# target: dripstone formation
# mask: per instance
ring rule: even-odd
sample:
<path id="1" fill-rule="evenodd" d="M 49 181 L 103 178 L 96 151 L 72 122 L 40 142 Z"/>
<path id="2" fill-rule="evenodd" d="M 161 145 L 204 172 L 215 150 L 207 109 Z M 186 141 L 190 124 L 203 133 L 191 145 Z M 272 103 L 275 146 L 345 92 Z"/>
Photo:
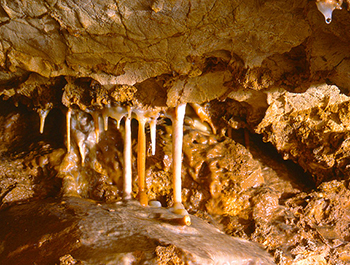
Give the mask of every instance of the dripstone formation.
<path id="1" fill-rule="evenodd" d="M 237 1 L 208 1 L 142 0 L 138 1 L 32 0 L 0 0 L 0 221 L 0 264 L 13 264 L 14 259 L 26 264 L 241 264 L 346 264 L 350 259 L 348 198 L 349 188 L 349 83 L 350 25 L 349 2 L 340 0 L 295 1 L 259 0 Z"/>

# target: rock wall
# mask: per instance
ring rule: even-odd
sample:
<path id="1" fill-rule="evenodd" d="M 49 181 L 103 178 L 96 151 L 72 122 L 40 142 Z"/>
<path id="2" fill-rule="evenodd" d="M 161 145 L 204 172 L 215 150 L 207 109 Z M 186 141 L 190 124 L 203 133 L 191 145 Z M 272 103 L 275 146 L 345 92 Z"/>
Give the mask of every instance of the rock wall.
<path id="1" fill-rule="evenodd" d="M 162 77 L 168 91 L 167 100 L 168 105 L 174 104 L 179 100 L 202 103 L 221 96 L 231 88 L 230 83 L 234 82 L 244 69 L 259 67 L 266 58 L 275 54 L 282 54 L 303 43 L 312 33 L 311 27 L 303 15 L 306 11 L 315 12 L 315 6 L 303 1 L 296 3 L 288 3 L 253 1 L 203 1 L 126 1 L 122 2 L 106 1 L 34 1 L 2 1 L 2 24 L 0 28 L 2 79 L 4 83 L 34 73 L 50 79 L 59 76 L 71 76 L 75 78 L 89 77 L 107 87 L 118 85 L 135 85 L 151 78 Z M 211 92 L 214 85 L 217 92 Z M 158 2 L 161 8 L 156 7 Z"/>
<path id="2" fill-rule="evenodd" d="M 161 201 L 164 206 L 172 206 L 171 183 L 171 112 L 180 103 L 189 103 L 185 120 L 183 156 L 183 202 L 188 211 L 219 226 L 228 234 L 259 242 L 273 255 L 277 264 L 309 264 L 313 262 L 335 264 L 348 261 L 348 235 L 344 232 L 349 222 L 346 205 L 336 194 L 348 194 L 349 168 L 348 164 L 350 67 L 350 26 L 349 1 L 319 1 L 235 0 L 229 1 L 153 0 L 123 1 L 101 0 L 94 1 L 76 0 L 0 0 L 0 169 L 0 190 L 1 208 L 15 202 L 67 195 L 112 202 L 121 198 L 122 183 L 124 122 L 114 114 L 118 107 L 144 111 L 149 120 L 158 120 L 156 153 L 147 145 L 146 182 L 149 198 Z M 334 9 L 331 24 L 317 8 L 320 2 L 343 7 Z M 137 133 L 133 131 L 133 177 L 136 181 Z M 68 115 L 72 134 L 67 138 Z M 132 126 L 136 128 L 138 124 L 134 113 Z M 133 196 L 139 188 L 134 183 Z M 67 151 L 69 137 L 72 147 Z M 263 144 L 261 138 L 272 145 Z M 147 144 L 152 141 L 147 135 Z M 152 130 L 147 123 L 146 130 Z"/>

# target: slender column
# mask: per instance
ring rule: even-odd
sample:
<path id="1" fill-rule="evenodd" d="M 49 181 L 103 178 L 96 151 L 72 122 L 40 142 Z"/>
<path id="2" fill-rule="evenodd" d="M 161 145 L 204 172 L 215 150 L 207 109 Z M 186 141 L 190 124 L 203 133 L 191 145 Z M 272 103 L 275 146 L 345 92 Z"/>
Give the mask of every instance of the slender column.
<path id="1" fill-rule="evenodd" d="M 67 139 L 67 150 L 68 154 L 70 152 L 70 148 L 71 144 L 70 141 L 71 137 L 70 133 L 71 123 L 71 108 L 68 108 L 68 110 L 66 114 L 66 125 L 67 133 L 66 131 Z"/>
<path id="2" fill-rule="evenodd" d="M 137 158 L 138 172 L 138 176 L 139 192 L 138 197 L 141 204 L 142 205 L 147 206 L 148 204 L 148 199 L 145 190 L 145 171 L 146 153 L 146 149 L 145 128 L 145 118 L 143 117 L 138 117 L 139 126 L 138 131 L 138 154 Z"/>
<path id="3" fill-rule="evenodd" d="M 130 108 L 125 118 L 125 127 L 124 148 L 124 157 L 123 184 L 123 198 L 124 200 L 128 200 L 132 198 L 131 196 L 132 190 L 132 149 L 131 128 L 131 117 Z"/>
<path id="4" fill-rule="evenodd" d="M 93 110 L 91 114 L 94 122 L 95 129 L 96 143 L 98 143 L 100 139 L 100 117 L 98 112 Z"/>
<path id="5" fill-rule="evenodd" d="M 188 213 L 184 207 L 182 203 L 181 189 L 182 187 L 182 171 L 181 173 L 182 165 L 182 156 L 183 134 L 183 125 L 186 107 L 186 104 L 179 104 L 175 109 L 175 117 L 173 117 L 173 128 L 172 143 L 173 165 L 173 174 L 174 204 L 173 208 L 175 213 L 184 216 L 180 218 L 179 217 L 178 222 L 182 225 L 187 225 L 187 226 L 191 225 L 191 219 Z"/>
<path id="6" fill-rule="evenodd" d="M 156 130 L 157 120 L 158 116 L 154 117 L 156 118 L 153 118 L 149 124 L 150 126 L 150 133 L 152 149 L 152 155 L 155 155 L 156 147 Z"/>
<path id="7" fill-rule="evenodd" d="M 185 114 L 186 104 L 181 104 L 176 107 L 175 112 L 175 117 L 173 120 L 172 148 L 173 158 L 173 168 L 174 202 L 174 208 L 177 208 L 178 205 L 182 205 L 181 190 L 181 180 L 182 156 L 183 134 L 183 126 L 184 118 Z"/>
<path id="8" fill-rule="evenodd" d="M 43 134 L 45 122 L 47 116 L 50 111 L 50 109 L 42 110 L 41 109 L 37 112 L 39 112 L 40 122 L 40 133 Z"/>

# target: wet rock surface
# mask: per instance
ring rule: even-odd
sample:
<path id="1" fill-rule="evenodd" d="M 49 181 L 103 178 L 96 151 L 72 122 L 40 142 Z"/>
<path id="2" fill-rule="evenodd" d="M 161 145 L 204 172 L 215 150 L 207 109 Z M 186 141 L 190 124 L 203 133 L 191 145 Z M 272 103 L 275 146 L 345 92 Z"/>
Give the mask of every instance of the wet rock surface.
<path id="1" fill-rule="evenodd" d="M 1 210 L 0 232 L 1 244 L 1 251 L 0 258 L 1 264 L 170 264 L 274 264 L 271 257 L 256 244 L 237 238 L 230 237 L 197 217 L 191 216 L 191 227 L 181 224 L 182 216 L 174 214 L 167 209 L 161 208 L 143 207 L 136 201 L 101 204 L 79 198 L 69 197 L 61 201 L 47 200 L 15 205 L 8 209 Z"/>
<path id="2" fill-rule="evenodd" d="M 326 24 L 314 1 L 208 1 L 73 1 L 69 0 L 49 1 L 0 1 L 0 209 L 0 221 L 11 230 L 0 237 L 0 254 L 4 263 L 27 258 L 41 262 L 41 258 L 48 257 L 56 264 L 99 263 L 99 247 L 109 255 L 109 262 L 145 262 L 187 264 L 191 243 L 182 248 L 167 241 L 167 234 L 173 236 L 181 228 L 192 232 L 199 223 L 213 230 L 195 217 L 206 220 L 229 235 L 256 242 L 272 255 L 276 264 L 346 264 L 350 262 L 349 211 L 349 138 L 349 68 L 350 26 L 349 1 L 335 1 L 344 8 L 334 10 L 331 24 Z M 180 227 L 157 213 L 161 211 L 172 220 L 174 216 L 166 210 L 143 209 L 130 205 L 130 214 L 115 205 L 122 199 L 124 158 L 125 119 L 119 115 L 129 108 L 146 114 L 146 185 L 148 198 L 158 200 L 166 207 L 172 207 L 172 115 L 178 103 L 188 103 L 185 117 L 182 176 L 182 198 L 185 208 L 193 215 L 194 227 Z M 143 244 L 144 249 L 124 255 L 112 253 L 99 239 L 103 232 L 83 230 L 71 224 L 78 221 L 86 227 L 108 226 L 118 211 L 128 216 L 136 209 L 140 212 L 153 212 L 156 216 L 147 215 L 142 221 L 162 228 L 156 243 Z M 132 196 L 136 197 L 139 189 L 137 167 L 139 117 L 132 114 Z M 92 252 L 82 251 L 81 234 L 88 234 L 86 244 L 94 244 Z M 38 233 L 40 216 L 47 216 L 47 230 Z M 152 120 L 157 120 L 155 145 L 149 134 Z M 32 239 L 22 243 L 20 227 L 25 228 Z M 207 254 L 196 252 L 198 257 L 207 260 Z M 100 214 L 103 222 L 91 222 Z M 120 229 L 124 232 L 129 223 L 125 222 Z M 68 249 L 65 253 L 52 254 L 61 249 Z M 240 265 L 244 257 L 240 256 L 236 258 Z M 112 240 L 120 240 L 115 232 Z M 20 216 L 26 216 L 22 224 Z"/>
<path id="3" fill-rule="evenodd" d="M 175 72 L 181 75 L 192 75 L 193 81 L 200 89 L 211 91 L 205 84 L 207 80 L 218 81 L 217 87 L 223 84 L 224 78 L 220 76 L 226 71 L 220 71 L 214 76 L 205 69 L 204 58 L 216 57 L 227 63 L 230 59 L 231 50 L 249 66 L 258 66 L 266 57 L 277 52 L 284 53 L 294 46 L 301 44 L 310 33 L 310 28 L 299 12 L 300 8 L 306 8 L 308 2 L 304 1 L 298 6 L 291 3 L 282 4 L 277 1 L 264 3 L 253 1 L 244 2 L 208 1 L 136 1 L 100 1 L 96 2 L 76 1 L 38 1 L 34 4 L 28 1 L 2 2 L 2 18 L 4 22 L 0 29 L 2 44 L 1 65 L 13 71 L 18 68 L 31 72 L 36 72 L 45 77 L 67 75 L 91 77 L 103 84 L 115 83 L 133 85 L 149 78 Z M 272 32 L 268 25 L 277 23 L 281 25 Z M 175 85 L 182 82 L 178 78 L 174 78 Z M 162 3 L 160 8 L 156 8 L 157 3 Z M 211 99 L 204 94 L 206 101 Z M 269 16 L 271 12 L 277 16 Z M 260 47 L 252 49 L 256 44 Z M 252 6 L 256 12 L 251 12 Z M 266 20 L 270 23 L 260 23 Z M 34 42 L 32 36 L 36 36 Z"/>

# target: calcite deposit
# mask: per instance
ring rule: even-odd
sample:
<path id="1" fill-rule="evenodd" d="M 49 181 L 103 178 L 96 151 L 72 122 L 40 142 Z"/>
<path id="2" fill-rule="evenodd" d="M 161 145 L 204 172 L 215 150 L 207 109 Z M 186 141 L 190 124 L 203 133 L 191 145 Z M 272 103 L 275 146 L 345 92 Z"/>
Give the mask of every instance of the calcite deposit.
<path id="1" fill-rule="evenodd" d="M 101 204 L 73 197 L 57 202 L 53 200 L 37 202 L 14 206 L 7 211 L 3 211 L 1 222 L 0 236 L 7 238 L 7 242 L 3 245 L 0 257 L 3 265 L 20 263 L 29 264 L 35 263 L 40 264 L 64 264 L 180 264 L 184 263 L 201 265 L 208 264 L 224 264 L 228 262 L 235 264 L 256 264 L 273 265 L 272 258 L 267 256 L 265 252 L 256 245 L 244 240 L 226 235 L 204 221 L 197 217 L 192 217 L 192 227 L 180 225 L 178 216 L 163 208 L 146 208 L 134 203 L 123 204 L 122 202 L 110 204 Z M 8 225 L 14 223 L 19 217 L 20 219 L 16 226 Z"/>
<path id="2" fill-rule="evenodd" d="M 233 1 L 161 0 L 116 1 L 108 0 L 0 0 L 0 219 L 3 224 L 0 230 L 0 264 L 13 264 L 13 260 L 21 260 L 21 264 L 119 264 L 190 264 L 203 262 L 218 264 L 240 264 L 244 261 L 270 265 L 272 258 L 276 264 L 346 264 L 350 261 L 349 232 L 349 155 L 350 27 L 349 0 L 301 0 L 295 1 L 261 0 Z M 88 228 L 113 229 L 111 239 L 102 232 L 85 237 Z M 132 222 L 138 227 L 126 237 L 130 216 L 135 210 L 138 217 Z M 192 231 L 205 235 L 206 229 L 213 232 L 213 237 L 191 238 Z M 126 218 L 109 228 L 108 224 L 114 220 L 116 211 Z M 139 235 L 145 235 L 152 230 L 152 237 L 143 236 L 139 247 L 134 247 Z M 86 246 L 94 246 L 94 252 L 80 250 L 82 240 Z M 108 248 L 116 242 L 124 245 L 127 250 Z M 46 225 L 42 233 L 36 224 L 36 218 Z M 216 246 L 194 251 L 199 244 Z M 183 242 L 178 234 L 190 230 Z M 230 242 L 219 251 L 216 247 L 224 241 Z M 241 251 L 241 244 L 255 251 Z M 23 229 L 33 236 L 22 237 Z M 103 217 L 103 222 L 98 227 L 98 217 Z M 108 254 L 102 260 L 100 250 Z M 54 249 L 61 249 L 60 253 L 52 254 Z M 157 233 L 158 226 L 167 228 Z"/>

